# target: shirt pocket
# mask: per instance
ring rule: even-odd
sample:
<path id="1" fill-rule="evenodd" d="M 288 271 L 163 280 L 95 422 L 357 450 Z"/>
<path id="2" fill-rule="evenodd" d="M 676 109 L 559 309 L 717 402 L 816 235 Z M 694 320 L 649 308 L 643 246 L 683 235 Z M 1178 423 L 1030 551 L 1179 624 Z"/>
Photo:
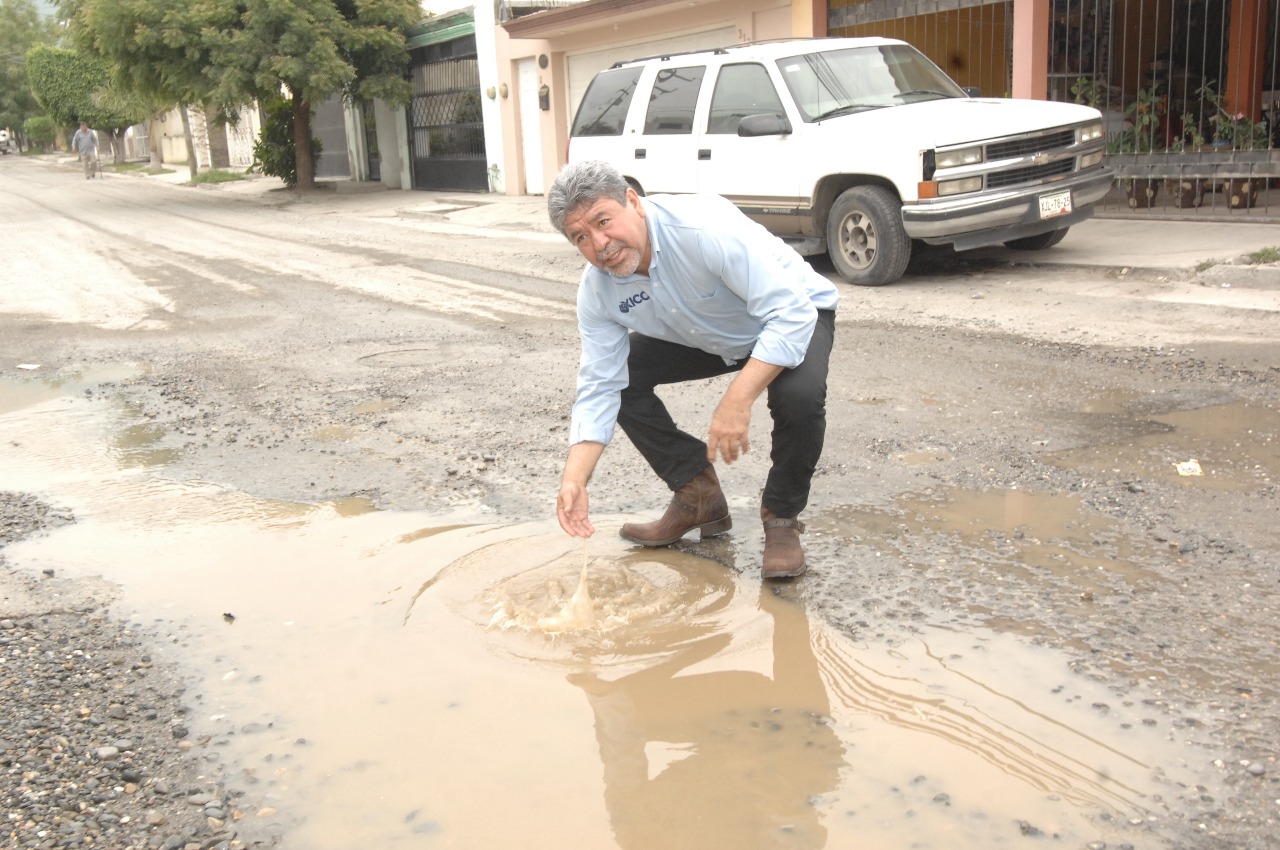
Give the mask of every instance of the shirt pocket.
<path id="1" fill-rule="evenodd" d="M 743 318 L 746 313 L 746 306 L 744 301 L 728 289 L 722 286 L 717 286 L 709 293 L 704 294 L 698 293 L 684 298 L 684 303 L 687 309 L 692 313 L 712 319 Z"/>

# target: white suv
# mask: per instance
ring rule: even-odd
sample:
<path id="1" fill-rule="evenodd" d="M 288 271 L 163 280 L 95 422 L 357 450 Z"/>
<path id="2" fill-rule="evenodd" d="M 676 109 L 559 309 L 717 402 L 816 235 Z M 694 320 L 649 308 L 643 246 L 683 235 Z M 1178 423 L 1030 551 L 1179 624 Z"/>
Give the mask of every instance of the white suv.
<path id="1" fill-rule="evenodd" d="M 595 76 L 579 107 L 571 132 L 568 161 L 603 159 L 618 167 L 640 194 L 705 192 L 722 195 L 805 255 L 828 252 L 838 272 L 852 284 L 883 285 L 898 279 L 906 269 L 914 240 L 966 249 L 998 244 L 1027 249 L 1048 248 L 1062 239 L 1069 226 L 1088 217 L 1113 181 L 1103 163 L 1103 122 L 1097 109 L 1066 103 L 972 97 L 913 47 L 896 39 L 791 39 L 621 62 Z"/>

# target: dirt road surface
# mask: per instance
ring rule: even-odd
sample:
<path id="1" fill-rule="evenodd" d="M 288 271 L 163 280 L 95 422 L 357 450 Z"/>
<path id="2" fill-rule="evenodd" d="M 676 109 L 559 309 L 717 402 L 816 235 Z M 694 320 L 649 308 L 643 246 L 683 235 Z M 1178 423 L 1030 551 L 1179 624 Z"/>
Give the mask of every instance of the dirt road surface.
<path id="1" fill-rule="evenodd" d="M 114 175 L 88 185 L 71 169 L 11 157 L 0 163 L 4 283 L 0 288 L 0 664 L 5 846 L 189 847 L 398 845 L 371 824 L 388 796 L 404 846 L 489 847 L 454 809 L 410 802 L 416 777 L 390 755 L 433 727 L 425 679 L 456 674 L 421 659 L 443 640 L 467 658 L 465 633 L 405 612 L 398 637 L 381 644 L 378 592 L 418 612 L 453 567 L 480 558 L 459 530 L 487 529 L 508 572 L 529 552 L 566 546 L 552 520 L 577 362 L 573 302 L 580 260 L 528 207 L 477 196 L 424 193 L 293 193 L 232 184 L 206 190 Z M 880 836 L 874 846 L 1273 848 L 1280 830 L 1280 493 L 1280 292 L 1128 271 L 1012 264 L 1004 251 L 971 256 L 927 255 L 893 286 L 865 290 L 841 283 L 826 446 L 806 518 L 810 574 L 766 591 L 806 611 L 830 706 L 837 762 L 801 813 L 756 846 L 835 846 L 855 814 L 854 775 L 877 786 L 857 834 Z M 754 520 L 767 461 L 767 414 L 757 408 L 750 456 L 721 472 L 736 523 L 729 538 L 680 544 L 677 567 L 743 593 L 757 585 L 762 533 Z M 621 521 L 658 510 L 669 496 L 619 434 L 593 481 L 594 558 L 635 558 L 610 537 Z M 569 677 L 588 694 L 605 767 L 603 795 L 585 779 L 578 846 L 634 846 L 606 743 L 606 691 L 593 669 Z M 515 762 L 497 730 L 529 723 L 535 740 L 571 738 L 533 723 L 535 700 L 508 682 L 474 698 L 504 704 L 482 725 L 504 764 Z M 563 820 L 567 803 L 539 787 L 494 783 L 473 806 L 520 822 L 520 799 Z M 665 398 L 690 431 L 704 428 L 722 385 L 672 388 Z M 378 540 L 415 541 L 412 563 L 449 565 L 392 581 L 383 571 Z M 910 757 L 856 731 L 884 721 L 929 741 Z M 323 763 L 323 731 L 345 739 L 362 757 Z M 337 576 L 325 559 L 348 548 L 370 566 Z M 304 624 L 293 603 L 319 621 L 306 641 L 281 635 Z M 948 677 L 886 673 L 906 658 Z M 1120 751 L 1132 781 L 1099 767 Z M 361 728 L 335 725 L 348 712 L 367 713 Z M 443 767 L 466 781 L 465 752 Z M 361 689 L 374 695 L 354 710 L 342 700 Z M 678 775 L 650 760 L 649 780 Z M 324 676 L 297 674 L 319 655 Z M 1006 795 L 1026 816 L 991 807 Z M 251 741 L 280 736 L 266 757 Z M 999 719 L 991 695 L 1020 719 Z M 312 693 L 332 673 L 338 690 Z M 987 683 L 961 698 L 960 681 Z"/>

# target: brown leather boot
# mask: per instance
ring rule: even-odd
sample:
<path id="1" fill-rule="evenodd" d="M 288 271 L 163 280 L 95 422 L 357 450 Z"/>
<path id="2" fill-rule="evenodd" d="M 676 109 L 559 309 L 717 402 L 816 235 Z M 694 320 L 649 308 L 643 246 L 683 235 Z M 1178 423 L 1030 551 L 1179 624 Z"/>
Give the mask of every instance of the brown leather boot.
<path id="1" fill-rule="evenodd" d="M 658 520 L 647 523 L 625 523 L 619 532 L 623 538 L 643 546 L 664 546 L 679 540 L 690 530 L 699 529 L 703 538 L 727 532 L 732 526 L 726 501 L 713 466 L 708 466 L 691 480 L 676 490 L 663 516 Z"/>
<path id="2" fill-rule="evenodd" d="M 763 522 L 765 541 L 761 575 L 765 579 L 798 577 L 806 571 L 807 565 L 799 536 L 805 529 L 804 524 L 796 518 L 779 517 L 762 507 L 761 516 Z"/>

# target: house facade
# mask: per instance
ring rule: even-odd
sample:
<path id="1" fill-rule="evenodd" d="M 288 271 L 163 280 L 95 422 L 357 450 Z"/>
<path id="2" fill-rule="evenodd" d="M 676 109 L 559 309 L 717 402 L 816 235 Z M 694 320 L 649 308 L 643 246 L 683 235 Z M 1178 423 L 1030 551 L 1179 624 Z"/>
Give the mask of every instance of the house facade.
<path id="1" fill-rule="evenodd" d="M 1084 101 L 1102 110 L 1116 144 L 1108 160 L 1124 183 L 1142 179 L 1170 187 L 1183 180 L 1200 189 L 1192 202 L 1166 191 L 1162 213 L 1220 219 L 1247 208 L 1254 217 L 1280 211 L 1265 198 L 1280 174 L 1274 131 L 1280 123 L 1280 76 L 1276 50 L 1280 0 L 577 0 L 492 0 L 430 18 L 411 35 L 415 103 L 406 111 L 373 105 L 376 144 L 383 152 L 382 182 L 398 188 L 454 189 L 542 195 L 565 162 L 570 125 L 591 76 L 615 62 L 651 54 L 706 49 L 748 41 L 795 37 L 879 35 L 900 38 L 915 45 L 960 83 L 987 96 Z M 1240 179 L 1263 188 L 1263 198 L 1241 206 L 1215 190 Z M 1125 145 L 1126 129 L 1147 109 L 1157 111 L 1149 143 Z M 1241 143 L 1241 124 L 1254 131 L 1252 144 Z M 1148 208 L 1122 208 L 1117 213 L 1150 213 Z"/>

